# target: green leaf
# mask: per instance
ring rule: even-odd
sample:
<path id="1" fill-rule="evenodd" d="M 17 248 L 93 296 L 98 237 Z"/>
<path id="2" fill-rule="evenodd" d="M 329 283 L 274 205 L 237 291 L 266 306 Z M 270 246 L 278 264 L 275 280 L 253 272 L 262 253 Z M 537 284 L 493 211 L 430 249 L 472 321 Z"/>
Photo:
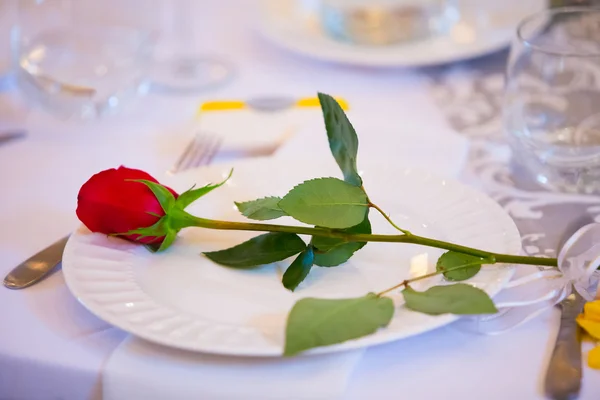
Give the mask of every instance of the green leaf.
<path id="1" fill-rule="evenodd" d="M 171 208 L 175 202 L 175 198 L 173 194 L 164 186 L 158 183 L 147 180 L 131 180 L 133 181 L 142 183 L 146 185 L 153 193 L 159 202 L 164 212 L 167 213 Z"/>
<path id="2" fill-rule="evenodd" d="M 312 348 L 330 345 L 365 336 L 373 333 L 380 328 L 388 325 L 394 313 L 393 301 L 386 297 L 379 297 L 372 292 L 363 297 L 344 299 L 329 299 L 305 298 L 298 301 L 291 310 L 287 320 L 284 356 L 291 356 Z"/>
<path id="3" fill-rule="evenodd" d="M 283 286 L 289 290 L 294 291 L 299 284 L 308 276 L 313 264 L 314 254 L 312 246 L 308 246 L 292 263 L 285 272 L 282 279 Z"/>
<path id="4" fill-rule="evenodd" d="M 359 250 L 367 244 L 367 242 L 346 242 L 340 239 L 316 236 L 313 236 L 311 243 L 322 252 L 315 254 L 314 264 L 323 267 L 333 267 L 344 263 L 350 259 L 355 252 Z M 352 233 L 370 234 L 372 230 L 367 211 L 365 218 L 361 223 L 352 227 L 342 230 L 343 232 Z"/>
<path id="5" fill-rule="evenodd" d="M 330 148 L 332 154 L 340 168 L 344 176 L 344 180 L 350 184 L 358 187 L 362 186 L 362 180 L 357 171 L 357 166 L 356 162 L 358 147 L 358 138 L 354 129 L 347 117 L 342 108 L 334 98 L 326 94 L 318 93 L 318 96 L 322 110 Z"/>
<path id="6" fill-rule="evenodd" d="M 253 238 L 245 242 L 231 248 L 219 251 L 209 252 L 204 253 L 207 257 L 218 264 L 236 268 L 248 268 L 271 263 L 283 260 L 304 250 L 306 246 L 304 242 L 298 235 L 290 233 L 267 233 Z"/>
<path id="7" fill-rule="evenodd" d="M 348 243 L 342 239 L 331 237 L 327 237 L 323 236 L 313 235 L 311 242 L 315 248 L 322 252 L 326 252 L 334 248 L 343 244 Z M 345 232 L 346 229 L 342 230 L 331 230 L 334 231 L 338 231 Z"/>
<path id="8" fill-rule="evenodd" d="M 179 195 L 175 203 L 177 206 L 183 210 L 196 200 L 212 191 L 226 183 L 231 177 L 233 173 L 233 169 L 231 169 L 228 176 L 221 182 L 216 184 L 209 184 L 203 187 L 196 189 L 191 189 Z"/>
<path id="9" fill-rule="evenodd" d="M 266 220 L 275 219 L 286 215 L 286 213 L 280 208 L 278 204 L 281 200 L 281 198 L 272 196 L 273 197 L 267 197 L 245 202 L 235 202 L 235 204 L 241 213 L 248 218 L 256 220 Z"/>
<path id="10" fill-rule="evenodd" d="M 457 252 L 449 251 L 440 256 L 436 265 L 436 270 L 443 273 L 446 278 L 452 281 L 461 281 L 469 279 L 477 274 L 481 270 L 481 265 L 487 262 L 486 259 Z M 463 268 L 459 268 L 462 266 L 466 266 Z"/>
<path id="11" fill-rule="evenodd" d="M 322 251 L 327 251 L 333 248 L 342 244 L 347 243 L 343 239 L 327 237 L 323 236 L 313 236 L 311 243 L 318 249 Z M 342 232 L 353 234 L 370 234 L 372 230 L 368 214 L 370 210 L 367 210 L 367 214 L 361 223 L 352 227 L 340 230 Z M 366 245 L 366 242 L 360 242 L 363 246 Z"/>
<path id="12" fill-rule="evenodd" d="M 314 264 L 323 267 L 334 267 L 342 264 L 349 260 L 355 252 L 359 250 L 363 247 L 363 243 L 355 242 L 351 242 L 342 244 L 331 249 L 325 253 L 319 253 L 315 254 L 314 260 Z"/>
<path id="13" fill-rule="evenodd" d="M 432 315 L 437 315 L 449 313 L 458 315 L 479 314 L 492 314 L 498 311 L 490 297 L 482 290 L 467 284 L 458 283 L 457 284 L 442 286 L 435 286 L 423 292 L 416 291 L 409 287 L 402 291 L 406 303 L 406 307 L 414 311 Z"/>
<path id="14" fill-rule="evenodd" d="M 337 178 L 320 178 L 303 182 L 291 190 L 279 203 L 280 208 L 289 215 L 298 220 L 305 223 L 330 228 L 347 228 L 359 224 L 364 220 L 368 207 L 367 197 L 363 189 L 349 184 Z"/>

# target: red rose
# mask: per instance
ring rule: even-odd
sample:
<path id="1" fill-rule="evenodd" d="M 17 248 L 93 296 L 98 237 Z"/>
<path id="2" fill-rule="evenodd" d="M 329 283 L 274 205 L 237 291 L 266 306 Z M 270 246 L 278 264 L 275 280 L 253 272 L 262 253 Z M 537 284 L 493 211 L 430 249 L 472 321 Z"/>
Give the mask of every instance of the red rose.
<path id="1" fill-rule="evenodd" d="M 100 172 L 91 177 L 81 188 L 78 195 L 77 215 L 81 222 L 91 231 L 107 234 L 125 233 L 131 230 L 148 227 L 154 224 L 165 214 L 159 202 L 153 192 L 143 183 L 132 180 L 146 180 L 158 183 L 152 176 L 140 170 L 127 168 L 122 166 L 117 169 L 111 169 Z M 137 242 L 146 244 L 163 242 L 163 237 L 141 237 Z M 140 235 L 128 235 L 124 237 L 130 240 L 136 240 Z M 178 194 L 169 188 L 176 198 Z"/>

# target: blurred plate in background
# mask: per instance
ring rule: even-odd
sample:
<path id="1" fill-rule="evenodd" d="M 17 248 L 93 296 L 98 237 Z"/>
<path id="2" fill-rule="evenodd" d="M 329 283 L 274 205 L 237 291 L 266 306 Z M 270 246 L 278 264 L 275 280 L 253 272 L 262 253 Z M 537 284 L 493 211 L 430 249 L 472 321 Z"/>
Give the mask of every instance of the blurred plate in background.
<path id="1" fill-rule="evenodd" d="M 448 34 L 435 37 L 391 45 L 379 46 L 363 46 L 337 41 L 326 34 L 320 21 L 319 2 L 312 0 L 262 0 L 260 18 L 257 22 L 257 29 L 268 40 L 282 48 L 317 59 L 344 64 L 378 67 L 414 67 L 443 64 L 481 56 L 501 49 L 509 45 L 513 37 L 518 23 L 526 16 L 547 7 L 546 0 L 509 0 L 501 2 L 486 0 L 457 0 L 458 20 Z"/>

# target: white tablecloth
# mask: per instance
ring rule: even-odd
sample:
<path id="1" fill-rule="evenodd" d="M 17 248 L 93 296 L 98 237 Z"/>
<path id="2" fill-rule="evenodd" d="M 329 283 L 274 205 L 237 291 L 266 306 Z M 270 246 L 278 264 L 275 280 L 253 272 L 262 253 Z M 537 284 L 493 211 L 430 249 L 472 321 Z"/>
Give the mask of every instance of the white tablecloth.
<path id="1" fill-rule="evenodd" d="M 14 265 L 78 226 L 74 211 L 77 191 L 82 183 L 97 170 L 122 164 L 145 169 L 159 177 L 170 166 L 189 134 L 183 127 L 192 117 L 199 101 L 212 98 L 243 98 L 266 94 L 308 96 L 320 91 L 342 96 L 349 100 L 357 116 L 373 116 L 398 126 L 399 133 L 405 121 L 414 122 L 425 121 L 438 111 L 430 101 L 424 75 L 411 70 L 375 70 L 327 65 L 278 50 L 251 33 L 252 1 L 212 2 L 210 17 L 202 20 L 206 34 L 214 38 L 210 49 L 225 54 L 237 66 L 237 75 L 231 84 L 211 93 L 184 97 L 151 95 L 130 106 L 122 115 L 91 123 L 62 122 L 27 103 L 14 92 L 0 94 L 0 128 L 25 127 L 29 133 L 28 139 L 0 147 L 0 275 L 4 276 Z M 544 372 L 558 326 L 558 312 L 550 311 L 526 325 L 501 336 L 477 336 L 461 333 L 448 327 L 401 341 L 368 349 L 352 376 L 344 397 L 348 399 L 385 398 L 430 399 L 541 399 Z M 21 291 L 0 290 L 0 399 L 102 399 L 102 369 L 113 351 L 128 335 L 92 316 L 69 294 L 60 271 L 34 287 Z M 586 368 L 581 399 L 600 399 L 600 373 Z M 378 135 L 376 130 L 360 134 Z"/>

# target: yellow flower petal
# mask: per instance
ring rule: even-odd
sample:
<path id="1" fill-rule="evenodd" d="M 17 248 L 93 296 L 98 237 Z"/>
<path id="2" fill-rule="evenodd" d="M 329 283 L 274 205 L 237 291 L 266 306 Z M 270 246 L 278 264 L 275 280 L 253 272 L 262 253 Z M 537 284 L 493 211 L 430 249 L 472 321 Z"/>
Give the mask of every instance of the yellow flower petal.
<path id="1" fill-rule="evenodd" d="M 596 369 L 600 369 L 600 346 L 597 346 L 588 352 L 588 364 L 590 368 Z"/>
<path id="2" fill-rule="evenodd" d="M 585 304 L 584 309 L 584 313 L 585 319 L 600 322 L 600 301 L 598 300 L 594 300 L 596 301 L 589 302 Z"/>
<path id="3" fill-rule="evenodd" d="M 598 340 L 600 340 L 600 322 L 593 321 L 586 319 L 581 313 L 576 319 L 577 322 L 589 335 Z"/>

